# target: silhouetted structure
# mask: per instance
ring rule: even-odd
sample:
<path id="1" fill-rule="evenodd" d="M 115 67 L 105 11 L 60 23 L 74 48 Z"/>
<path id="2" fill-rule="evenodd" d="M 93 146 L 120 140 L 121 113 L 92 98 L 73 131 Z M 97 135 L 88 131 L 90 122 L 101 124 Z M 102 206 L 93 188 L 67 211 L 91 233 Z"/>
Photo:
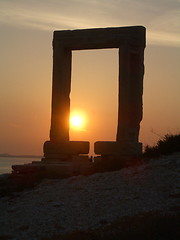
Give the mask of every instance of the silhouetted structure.
<path id="1" fill-rule="evenodd" d="M 69 158 L 70 155 L 87 154 L 89 151 L 89 142 L 83 142 L 69 141 L 69 121 L 70 105 L 71 73 L 71 60 L 72 50 L 98 49 L 113 48 L 119 48 L 119 99 L 118 122 L 116 142 L 95 142 L 95 153 L 104 156 L 137 156 L 142 154 L 142 144 L 138 142 L 139 129 L 142 118 L 142 104 L 143 84 L 144 66 L 145 28 L 141 26 L 131 27 L 106 28 L 96 29 L 54 31 L 53 48 L 53 76 L 52 99 L 52 111 L 51 120 L 50 141 L 45 142 L 44 147 L 44 153 L 45 159 L 56 159 Z"/>
<path id="2" fill-rule="evenodd" d="M 90 174 L 94 172 L 101 171 L 115 170 L 130 164 L 134 163 L 134 157 L 138 157 L 142 155 L 142 144 L 138 142 L 140 123 L 142 119 L 142 104 L 143 84 L 144 66 L 145 28 L 141 26 L 130 27 L 108 28 L 95 29 L 56 31 L 54 32 L 53 47 L 53 75 L 52 98 L 52 104 L 50 140 L 44 143 L 44 156 L 42 161 L 35 161 L 30 164 L 18 165 L 11 166 L 13 170 L 12 175 L 16 178 L 20 177 L 22 183 L 30 184 L 40 178 L 46 177 L 49 178 L 56 177 L 61 178 L 81 174 Z M 69 141 L 70 90 L 71 90 L 71 60 L 72 50 L 97 49 L 104 48 L 119 48 L 119 79 L 118 120 L 116 142 L 95 142 L 95 153 L 100 155 L 91 162 L 87 154 L 89 153 L 89 142 L 81 141 Z"/>

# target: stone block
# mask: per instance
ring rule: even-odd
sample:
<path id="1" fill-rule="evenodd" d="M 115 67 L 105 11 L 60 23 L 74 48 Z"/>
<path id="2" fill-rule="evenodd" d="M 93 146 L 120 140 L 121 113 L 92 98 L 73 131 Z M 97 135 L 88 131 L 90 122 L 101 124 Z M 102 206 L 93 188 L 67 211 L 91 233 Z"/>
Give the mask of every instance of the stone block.
<path id="1" fill-rule="evenodd" d="M 125 156 L 131 155 L 137 156 L 142 154 L 142 143 L 136 143 L 138 142 L 130 143 L 125 143 L 109 141 L 97 141 L 99 142 L 95 142 L 94 147 L 95 154 L 104 155 L 112 155 L 112 156 L 116 155 Z"/>
<path id="2" fill-rule="evenodd" d="M 46 154 L 55 154 L 57 158 L 58 153 L 60 158 L 61 155 L 65 156 L 70 155 L 87 154 L 89 153 L 89 142 L 87 141 L 63 141 L 59 142 L 47 141 L 44 144 L 44 153 L 46 158 Z"/>

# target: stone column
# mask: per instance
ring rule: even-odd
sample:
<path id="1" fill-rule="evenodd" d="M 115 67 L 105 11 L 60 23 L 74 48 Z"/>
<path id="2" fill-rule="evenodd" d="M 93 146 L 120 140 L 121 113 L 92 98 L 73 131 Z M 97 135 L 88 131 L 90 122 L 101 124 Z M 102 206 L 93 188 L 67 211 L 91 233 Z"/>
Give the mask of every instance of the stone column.
<path id="1" fill-rule="evenodd" d="M 129 108 L 129 92 L 130 86 L 129 88 L 130 81 L 129 83 L 130 75 L 130 71 L 129 57 L 130 59 L 129 52 L 129 48 L 127 44 L 125 45 L 123 45 L 119 50 L 119 86 L 118 105 L 118 123 L 116 139 L 117 142 L 126 142 L 128 141 L 127 136 L 128 123 L 129 117 L 128 118 Z"/>
<path id="2" fill-rule="evenodd" d="M 120 157 L 134 157 L 142 155 L 142 144 L 138 142 L 140 123 L 142 119 L 142 104 L 143 84 L 144 66 L 143 62 L 144 58 L 144 46 L 135 45 L 131 45 L 127 42 L 120 47 L 119 52 L 119 85 L 118 108 L 118 124 L 117 129 L 116 142 L 99 142 L 101 141 L 95 143 L 95 150 L 96 154 L 100 154 L 106 158 L 111 155 L 110 160 L 113 156 Z"/>
<path id="3" fill-rule="evenodd" d="M 52 105 L 51 122 L 50 137 L 50 141 L 56 142 L 59 141 L 68 141 L 69 139 L 69 125 L 70 103 L 70 99 L 69 94 L 70 96 L 71 82 L 71 50 L 66 49 L 61 46 L 62 47 L 60 47 L 54 43 L 53 46 L 53 75 L 52 98 Z"/>
<path id="4" fill-rule="evenodd" d="M 53 72 L 52 95 L 52 107 L 51 120 L 50 137 L 50 141 L 46 141 L 43 148 L 44 156 L 43 160 L 52 162 L 53 161 L 71 160 L 71 156 L 76 156 L 80 154 L 87 154 L 89 151 L 89 142 L 84 141 L 69 141 L 69 127 L 70 105 L 71 78 L 71 65 L 72 53 L 71 49 L 65 48 L 62 43 L 60 44 L 54 38 L 53 45 Z"/>
<path id="5" fill-rule="evenodd" d="M 116 138 L 117 142 L 126 143 L 138 143 L 139 130 L 140 126 L 140 122 L 142 119 L 142 102 L 143 86 L 144 64 L 143 65 L 144 48 L 137 46 L 131 46 L 127 44 L 122 46 L 119 53 L 119 60 L 120 64 L 119 75 L 119 98 L 118 121 L 117 136 Z"/>

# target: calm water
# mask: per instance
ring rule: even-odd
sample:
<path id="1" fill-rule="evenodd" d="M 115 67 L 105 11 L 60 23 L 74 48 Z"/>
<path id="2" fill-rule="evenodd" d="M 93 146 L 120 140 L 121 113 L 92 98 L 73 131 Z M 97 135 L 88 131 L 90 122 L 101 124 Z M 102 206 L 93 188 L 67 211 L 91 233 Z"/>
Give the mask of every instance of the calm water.
<path id="1" fill-rule="evenodd" d="M 12 169 L 11 168 L 12 165 L 18 164 L 31 163 L 33 161 L 39 161 L 42 159 L 38 158 L 20 158 L 16 157 L 18 158 L 14 157 L 0 157 L 0 174 L 9 173 L 11 173 Z"/>

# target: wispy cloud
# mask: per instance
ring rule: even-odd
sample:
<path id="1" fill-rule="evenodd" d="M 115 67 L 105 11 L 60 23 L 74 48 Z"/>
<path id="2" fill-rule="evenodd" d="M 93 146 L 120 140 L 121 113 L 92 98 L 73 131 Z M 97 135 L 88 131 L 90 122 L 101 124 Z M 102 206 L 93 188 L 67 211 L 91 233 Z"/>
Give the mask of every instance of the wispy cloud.
<path id="1" fill-rule="evenodd" d="M 180 34 L 176 33 L 163 32 L 159 31 L 150 31 L 148 32 L 147 30 L 147 40 L 148 44 L 157 45 L 174 46 L 178 46 L 179 48 L 180 44 Z"/>
<path id="2" fill-rule="evenodd" d="M 16 6 L 15 8 L 13 7 L 8 7 L 5 9 L 1 8 L 0 12 L 1 20 L 2 23 L 12 24 L 18 26 L 37 28 L 43 30 L 47 30 L 59 28 L 63 29 L 77 27 L 76 22 L 75 24 L 75 19 L 68 16 L 63 15 L 63 14 L 59 15 L 55 13 L 49 12 L 40 11 L 35 11 L 31 9 L 28 9 Z"/>
<path id="3" fill-rule="evenodd" d="M 100 27 L 131 25 L 143 25 L 147 27 L 148 33 L 148 44 L 158 44 L 180 46 L 180 0 L 139 0 L 135 1 L 131 0 L 84 0 L 46 0 L 42 1 L 34 0 L 25 1 L 19 0 L 1 0 L 0 5 L 0 19 L 1 24 L 7 24 L 24 27 L 29 27 L 44 30 L 65 29 Z"/>

